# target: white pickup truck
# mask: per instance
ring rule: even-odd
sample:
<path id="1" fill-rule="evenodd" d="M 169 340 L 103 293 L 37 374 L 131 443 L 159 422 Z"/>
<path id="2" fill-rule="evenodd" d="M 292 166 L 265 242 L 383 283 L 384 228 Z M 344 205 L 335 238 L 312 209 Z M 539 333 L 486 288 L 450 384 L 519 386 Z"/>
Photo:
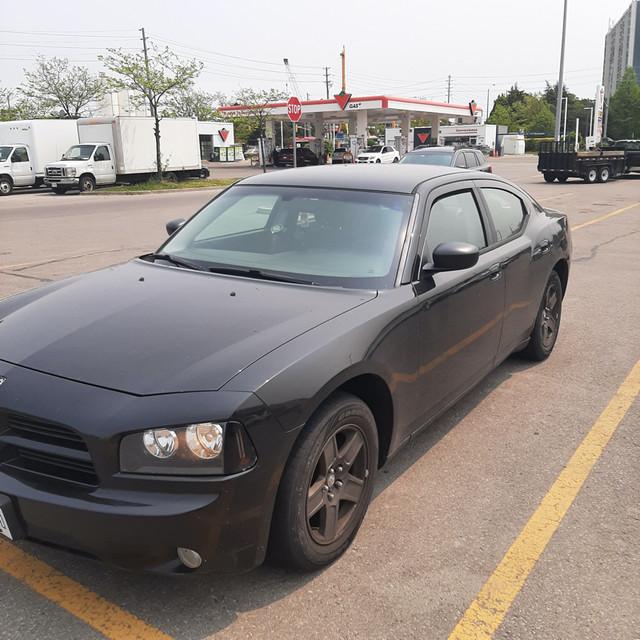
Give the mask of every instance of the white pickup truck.
<path id="1" fill-rule="evenodd" d="M 71 189 L 90 191 L 99 185 L 107 185 L 124 182 L 133 183 L 147 180 L 156 174 L 156 140 L 154 134 L 154 119 L 150 117 L 118 116 L 114 117 L 82 118 L 78 120 L 79 143 L 70 147 L 60 161 L 48 164 L 45 168 L 45 182 L 59 195 Z M 177 119 L 167 118 L 160 121 L 160 135 L 162 170 L 166 179 L 173 180 L 208 176 L 208 170 L 201 165 L 199 141 L 195 120 L 185 118 Z"/>
<path id="2" fill-rule="evenodd" d="M 76 120 L 41 120 L 27 120 L 0 122 L 0 196 L 10 195 L 16 187 L 37 187 L 43 184 L 44 180 L 45 165 L 60 158 L 63 152 L 71 145 L 78 142 L 78 132 Z"/>

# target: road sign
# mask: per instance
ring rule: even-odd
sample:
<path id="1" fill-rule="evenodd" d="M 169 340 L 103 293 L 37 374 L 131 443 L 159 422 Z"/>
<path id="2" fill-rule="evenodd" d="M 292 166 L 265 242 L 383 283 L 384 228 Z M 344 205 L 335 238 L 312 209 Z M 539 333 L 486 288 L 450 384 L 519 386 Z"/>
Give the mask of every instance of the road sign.
<path id="1" fill-rule="evenodd" d="M 298 122 L 301 116 L 302 112 L 302 107 L 300 102 L 297 97 L 291 97 L 287 104 L 287 111 L 289 119 L 293 122 Z"/>

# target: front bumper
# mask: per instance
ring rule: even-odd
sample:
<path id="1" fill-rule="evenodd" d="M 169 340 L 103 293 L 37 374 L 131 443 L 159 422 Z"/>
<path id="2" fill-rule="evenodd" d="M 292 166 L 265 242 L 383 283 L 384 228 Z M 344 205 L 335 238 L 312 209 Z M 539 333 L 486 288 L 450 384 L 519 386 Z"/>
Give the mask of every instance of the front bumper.
<path id="1" fill-rule="evenodd" d="M 54 187 L 59 185 L 66 186 L 78 186 L 79 182 L 79 177 L 58 177 L 60 178 L 52 177 L 47 177 L 43 180 L 45 184 L 50 187 Z"/>
<path id="2" fill-rule="evenodd" d="M 190 572 L 178 559 L 177 548 L 195 550 L 203 560 L 197 571 L 233 572 L 251 569 L 263 561 L 268 540 L 271 514 L 282 469 L 295 434 L 286 434 L 255 395 L 233 392 L 210 392 L 138 397 L 57 378 L 0 361 L 0 374 L 6 378 L 0 408 L 0 503 L 14 539 L 21 537 L 57 545 L 124 567 L 169 572 Z M 253 468 L 231 476 L 167 476 L 120 473 L 117 456 L 121 435 L 149 427 L 201 420 L 205 414 L 217 420 L 224 412 L 244 424 L 259 457 Z M 96 483 L 55 476 L 50 465 L 45 473 L 31 464 L 16 464 L 10 424 L 12 415 L 26 416 L 36 425 L 63 424 L 82 436 L 95 467 Z M 43 442 L 35 443 L 48 455 Z M 60 447 L 52 446 L 53 453 L 60 453 Z"/>

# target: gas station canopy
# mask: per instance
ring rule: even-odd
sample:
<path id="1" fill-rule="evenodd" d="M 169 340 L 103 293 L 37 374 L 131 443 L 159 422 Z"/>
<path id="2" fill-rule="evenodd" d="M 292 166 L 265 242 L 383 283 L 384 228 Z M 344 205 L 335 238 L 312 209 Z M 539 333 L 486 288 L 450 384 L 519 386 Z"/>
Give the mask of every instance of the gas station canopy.
<path id="1" fill-rule="evenodd" d="M 432 137 L 437 138 L 440 119 L 455 119 L 458 124 L 471 124 L 481 121 L 482 109 L 473 102 L 465 106 L 413 99 L 384 96 L 354 97 L 349 93 L 335 95 L 333 99 L 321 100 L 301 101 L 302 113 L 299 123 L 313 123 L 318 131 L 323 131 L 324 124 L 349 123 L 349 131 L 355 131 L 357 136 L 366 139 L 368 124 L 384 124 L 395 122 L 400 125 L 402 138 L 408 139 L 412 120 L 431 120 Z M 262 106 L 262 110 L 267 112 L 272 128 L 274 121 L 289 121 L 286 102 L 276 102 Z M 220 111 L 231 116 L 235 115 L 240 116 L 256 108 L 240 105 L 220 107 Z"/>

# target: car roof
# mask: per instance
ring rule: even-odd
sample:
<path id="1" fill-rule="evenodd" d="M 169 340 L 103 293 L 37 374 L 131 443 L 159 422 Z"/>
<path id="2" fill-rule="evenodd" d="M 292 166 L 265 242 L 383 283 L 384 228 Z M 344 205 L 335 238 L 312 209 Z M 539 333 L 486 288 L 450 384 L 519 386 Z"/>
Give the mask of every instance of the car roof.
<path id="1" fill-rule="evenodd" d="M 405 193 L 410 194 L 423 182 L 449 175 L 454 175 L 469 178 L 469 170 L 448 167 L 402 164 L 355 164 L 329 165 L 301 168 L 265 173 L 244 179 L 238 184 L 256 186 L 260 185 L 329 188 Z"/>
<path id="2" fill-rule="evenodd" d="M 458 148 L 451 146 L 445 146 L 437 147 L 421 147 L 413 150 L 407 153 L 419 155 L 417 154 L 447 153 L 451 154 L 455 152 Z"/>

